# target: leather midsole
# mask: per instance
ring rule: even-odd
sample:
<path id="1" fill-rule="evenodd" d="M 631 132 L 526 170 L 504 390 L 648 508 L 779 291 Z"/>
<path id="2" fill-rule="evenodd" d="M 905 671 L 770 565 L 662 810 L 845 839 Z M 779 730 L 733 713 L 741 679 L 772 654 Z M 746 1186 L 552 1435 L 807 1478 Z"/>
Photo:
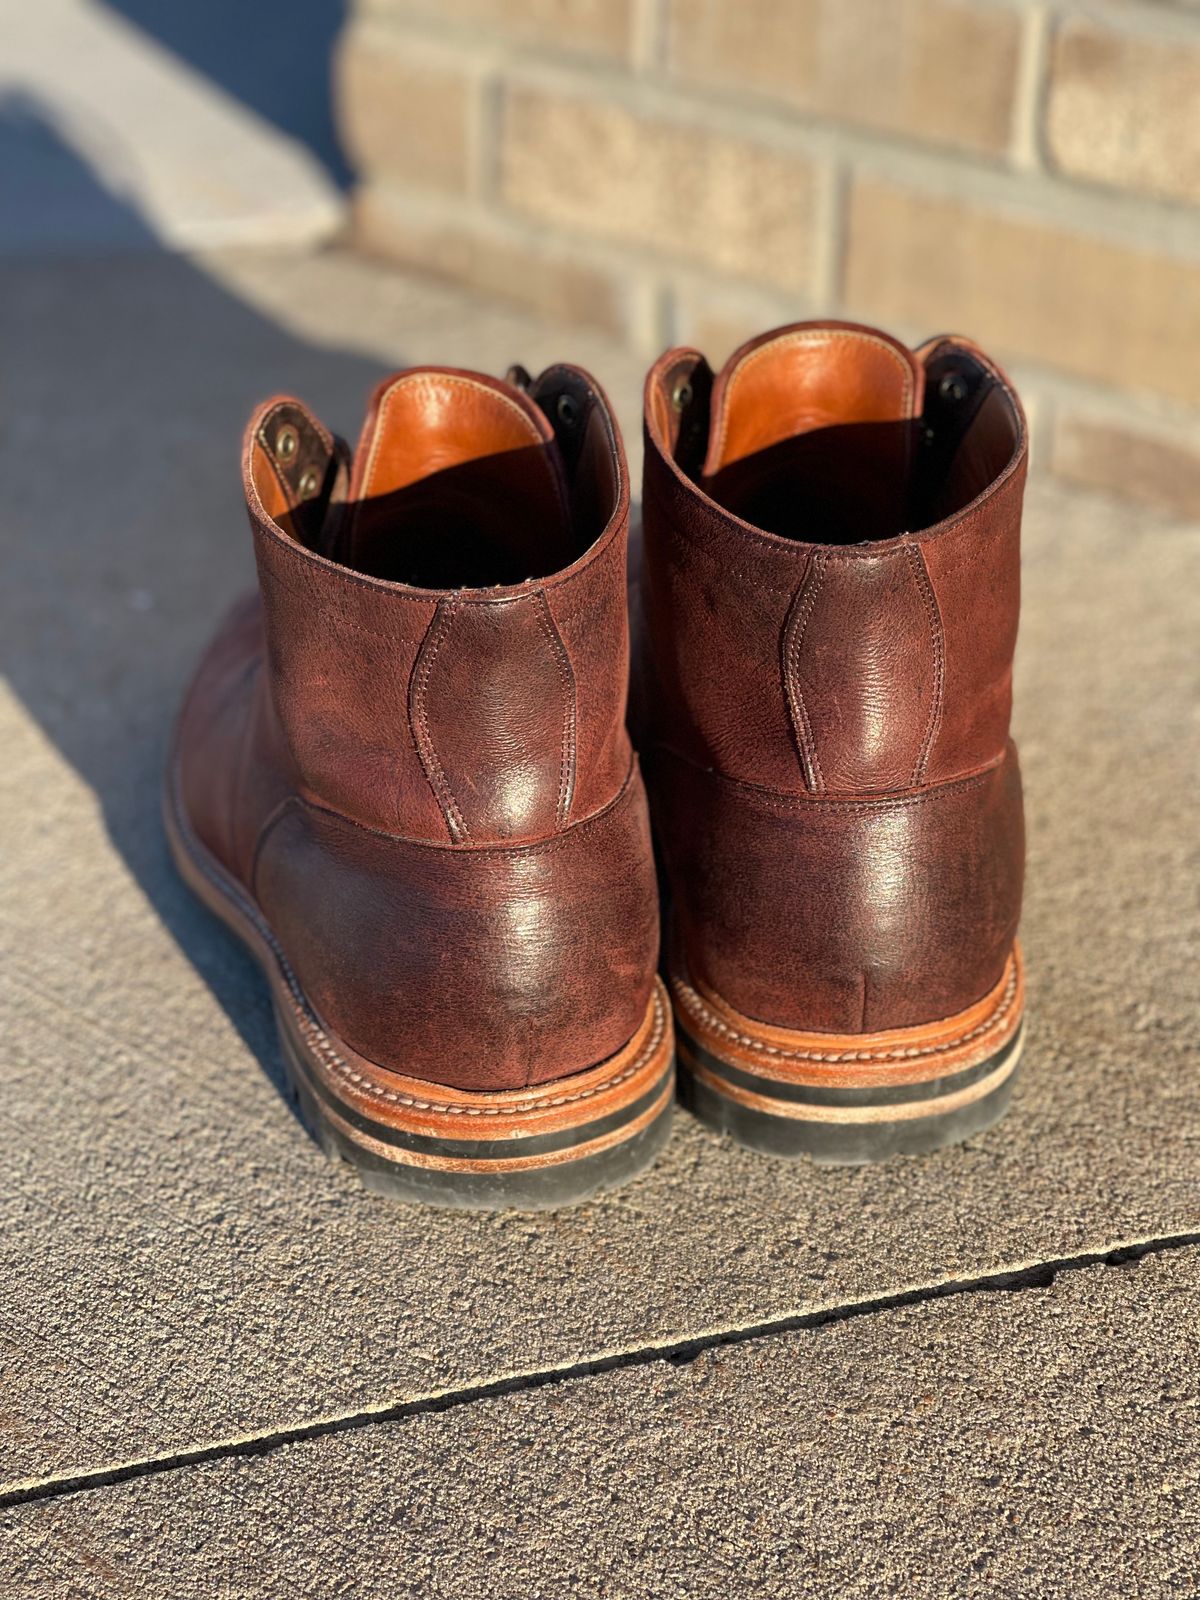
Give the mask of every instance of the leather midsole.
<path id="1" fill-rule="evenodd" d="M 674 1099 L 674 1074 L 669 1072 L 648 1105 L 616 1127 L 587 1138 L 573 1140 L 554 1148 L 524 1153 L 528 1141 L 518 1138 L 496 1141 L 496 1153 L 483 1156 L 465 1156 L 449 1153 L 449 1141 L 441 1148 L 415 1149 L 403 1148 L 350 1125 L 343 1115 L 329 1107 L 323 1108 L 323 1115 L 344 1139 L 387 1161 L 436 1171 L 485 1174 L 530 1171 L 596 1155 L 635 1136 L 670 1109 Z"/>
<path id="2" fill-rule="evenodd" d="M 686 1035 L 679 1036 L 680 1063 L 710 1089 L 751 1110 L 800 1121 L 843 1124 L 889 1123 L 950 1114 L 993 1093 L 1013 1074 L 1019 1062 L 1023 1040 L 1020 1032 L 1001 1053 L 999 1061 L 974 1081 L 960 1088 L 923 1098 L 864 1101 L 857 1104 L 830 1104 L 756 1092 L 701 1063 L 693 1053 Z"/>
<path id="3" fill-rule="evenodd" d="M 1015 943 L 1000 980 L 983 999 L 953 1016 L 919 1026 L 866 1034 L 832 1034 L 782 1029 L 748 1018 L 677 970 L 670 980 L 680 1034 L 686 1039 L 694 1065 L 749 1093 L 764 1092 L 806 1104 L 848 1107 L 859 1103 L 904 1103 L 920 1095 L 901 1086 L 912 1085 L 940 1098 L 969 1089 L 975 1080 L 993 1070 L 1020 1030 L 1024 1006 L 1023 964 L 1019 945 Z"/>

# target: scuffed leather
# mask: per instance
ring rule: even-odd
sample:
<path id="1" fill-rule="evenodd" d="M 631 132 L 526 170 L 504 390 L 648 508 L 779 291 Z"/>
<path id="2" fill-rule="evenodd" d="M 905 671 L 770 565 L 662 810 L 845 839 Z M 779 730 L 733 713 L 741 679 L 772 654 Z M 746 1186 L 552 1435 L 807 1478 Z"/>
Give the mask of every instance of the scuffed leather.
<path id="1" fill-rule="evenodd" d="M 1020 526 L 1027 467 L 1024 442 L 1016 466 L 979 501 L 919 536 L 920 550 L 934 590 L 943 632 L 945 673 L 939 723 L 926 774 L 929 781 L 949 779 L 995 758 L 1008 735 L 1012 706 L 1012 674 L 1020 606 Z"/>
<path id="2" fill-rule="evenodd" d="M 1001 763 L 972 778 L 901 796 L 840 800 L 783 795 L 725 779 L 659 749 L 647 767 L 657 825 L 673 891 L 673 919 L 689 972 L 745 1015 L 777 1026 L 852 1034 L 926 1023 L 965 1009 L 998 982 L 1012 946 L 1020 910 L 1024 852 L 1021 787 L 1015 749 Z"/>
<path id="3" fill-rule="evenodd" d="M 549 394 L 570 385 L 574 434 L 561 440 L 566 501 L 554 496 L 582 553 L 544 578 L 486 589 L 422 590 L 355 572 L 324 554 L 346 536 L 345 463 L 339 444 L 292 399 L 262 406 L 247 430 L 244 472 L 261 592 L 238 605 L 201 663 L 181 716 L 177 744 L 183 810 L 198 840 L 259 903 L 322 1018 L 353 1048 L 383 1066 L 464 1088 L 518 1087 L 585 1069 L 621 1049 L 643 1019 L 657 958 L 657 900 L 642 783 L 625 728 L 629 641 L 625 593 L 628 491 L 623 452 L 603 395 L 586 374 L 564 366 L 542 375 Z M 304 472 L 271 456 L 283 426 L 296 429 Z M 504 414 L 522 418 L 534 403 L 522 394 Z M 468 425 L 455 420 L 455 449 L 467 449 Z"/>
<path id="4" fill-rule="evenodd" d="M 771 1024 L 845 1033 L 923 1023 L 974 1003 L 1000 977 L 1019 915 L 1023 854 L 1019 778 L 1008 738 L 1019 593 L 1019 532 L 1027 450 L 1020 406 L 1000 371 L 967 340 L 941 338 L 907 356 L 923 377 L 906 386 L 905 363 L 843 329 L 801 326 L 751 341 L 714 380 L 698 351 L 672 350 L 648 374 L 646 393 L 642 650 L 635 715 L 685 959 L 696 975 L 744 1013 Z M 937 385 L 957 363 L 969 373 L 971 402 L 941 486 L 895 478 L 894 436 L 879 429 L 944 421 Z M 819 504 L 824 441 L 834 484 L 845 483 L 857 428 L 864 453 L 863 475 L 886 468 L 856 505 L 852 531 Z M 753 419 L 741 425 L 724 414 L 737 400 L 736 374 L 750 351 L 757 368 L 769 368 L 775 344 L 782 354 L 771 380 L 756 378 Z M 713 497 L 724 492 L 739 504 L 783 507 L 771 532 Z M 923 497 L 940 518 L 927 526 L 886 521 Z M 760 485 L 782 466 L 798 473 L 792 505 L 783 487 L 764 497 Z M 780 438 L 763 396 L 802 434 Z M 871 400 L 864 349 L 879 366 L 881 392 Z M 750 453 L 727 466 L 729 437 L 750 441 Z M 874 509 L 882 520 L 877 537 L 856 524 Z M 839 351 L 848 362 L 843 393 L 835 382 Z M 815 376 L 802 370 L 810 347 L 818 364 Z M 802 397 L 780 398 L 790 382 Z"/>
<path id="5" fill-rule="evenodd" d="M 180 715 L 176 740 L 191 824 L 202 845 L 236 875 L 240 855 L 241 820 L 237 802 L 249 721 L 255 709 L 256 687 L 263 649 L 261 608 L 255 595 L 248 595 L 231 609 L 210 645 L 189 690 Z"/>
<path id="6" fill-rule="evenodd" d="M 593 1066 L 625 1046 L 646 1013 L 657 956 L 658 916 L 648 817 L 637 767 L 617 800 L 606 811 L 549 840 L 508 849 L 461 850 L 386 837 L 298 800 L 288 804 L 259 846 L 254 890 L 313 1004 L 327 1025 L 368 1059 L 402 1068 L 406 1073 L 466 1089 L 508 1088 L 553 1079 Z"/>

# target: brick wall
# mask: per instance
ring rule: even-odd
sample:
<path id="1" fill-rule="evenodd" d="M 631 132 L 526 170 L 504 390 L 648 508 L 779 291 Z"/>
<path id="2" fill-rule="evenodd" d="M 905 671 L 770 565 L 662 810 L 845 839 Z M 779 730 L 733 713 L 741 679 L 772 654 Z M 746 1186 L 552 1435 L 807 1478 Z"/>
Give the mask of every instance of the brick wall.
<path id="1" fill-rule="evenodd" d="M 879 322 L 914 339 L 946 329 L 970 333 L 1007 362 L 1030 403 L 1037 465 L 1069 480 L 1130 492 L 1175 512 L 1200 517 L 1200 0 L 413 0 L 358 0 L 337 62 L 341 126 L 359 175 L 354 224 L 361 247 L 572 321 L 600 326 L 651 356 L 672 341 L 694 341 L 717 361 L 748 334 L 797 317 L 835 314 Z"/>

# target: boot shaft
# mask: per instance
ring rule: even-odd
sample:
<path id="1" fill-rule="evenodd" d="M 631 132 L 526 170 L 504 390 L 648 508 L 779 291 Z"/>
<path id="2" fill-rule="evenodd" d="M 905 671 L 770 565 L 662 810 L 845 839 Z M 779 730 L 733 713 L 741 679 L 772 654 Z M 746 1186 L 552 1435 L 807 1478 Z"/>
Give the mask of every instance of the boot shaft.
<path id="1" fill-rule="evenodd" d="M 645 794 L 624 726 L 628 655 L 626 572 L 628 492 L 622 448 L 602 394 L 577 368 L 554 367 L 526 388 L 448 369 L 402 372 L 378 389 L 355 457 L 293 399 L 272 400 L 251 419 L 243 471 L 260 579 L 260 597 L 237 609 L 203 660 L 181 718 L 170 800 L 179 838 L 194 840 L 205 883 L 222 876 L 237 889 L 225 898 L 260 917 L 336 1054 L 466 1093 L 515 1090 L 584 1072 L 620 1055 L 651 1019 L 658 1097 L 671 1043 L 655 981 L 659 921 Z"/>
<path id="2" fill-rule="evenodd" d="M 1019 402 L 997 367 L 964 339 L 935 339 L 914 354 L 872 330 L 836 325 L 786 329 L 741 349 L 716 380 L 698 352 L 673 350 L 652 369 L 647 382 L 644 593 L 656 736 L 726 776 L 794 793 L 864 794 L 895 791 L 963 776 L 1000 757 L 1007 741 L 1019 597 L 1019 533 L 1026 460 L 1025 426 Z"/>
<path id="3" fill-rule="evenodd" d="M 302 793 L 359 823 L 415 839 L 463 844 L 527 841 L 557 834 L 611 802 L 628 776 L 631 754 L 624 724 L 629 649 L 625 584 L 628 489 L 623 451 L 604 396 L 578 368 L 555 367 L 530 389 L 448 369 L 412 369 L 378 387 L 355 458 L 295 400 L 277 399 L 260 408 L 246 434 L 244 477 L 263 599 L 271 702 Z"/>
<path id="4" fill-rule="evenodd" d="M 637 711 L 654 809 L 671 881 L 677 958 L 694 979 L 743 1014 L 784 1028 L 847 1034 L 916 1026 L 970 1006 L 999 981 L 1011 954 L 1020 905 L 1024 845 L 1019 771 L 1008 737 L 1019 592 L 1019 529 L 1027 443 L 1020 405 L 1000 371 L 967 340 L 938 338 L 914 352 L 871 330 L 840 324 L 787 328 L 742 348 L 716 378 L 696 351 L 670 351 L 647 379 L 643 640 Z"/>

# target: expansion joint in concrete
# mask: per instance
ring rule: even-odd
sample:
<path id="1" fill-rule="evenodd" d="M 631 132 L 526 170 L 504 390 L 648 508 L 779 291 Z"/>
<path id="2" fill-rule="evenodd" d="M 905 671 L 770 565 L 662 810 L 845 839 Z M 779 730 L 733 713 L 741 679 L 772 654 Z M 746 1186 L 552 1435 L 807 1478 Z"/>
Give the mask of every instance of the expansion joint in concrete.
<path id="1" fill-rule="evenodd" d="M 1145 1258 L 1200 1245 L 1200 1232 L 1126 1241 L 1109 1249 L 1031 1263 L 1016 1268 L 946 1280 L 761 1321 L 718 1328 L 676 1341 L 656 1342 L 392 1402 L 387 1402 L 171 1452 L 0 1486 L 0 1509 L 49 1500 L 224 1459 L 258 1457 L 292 1444 L 426 1415 L 435 1415 L 480 1402 L 661 1362 L 683 1367 L 708 1351 L 814 1329 L 962 1295 L 1048 1289 L 1062 1273 L 1099 1267 L 1124 1268 Z"/>

